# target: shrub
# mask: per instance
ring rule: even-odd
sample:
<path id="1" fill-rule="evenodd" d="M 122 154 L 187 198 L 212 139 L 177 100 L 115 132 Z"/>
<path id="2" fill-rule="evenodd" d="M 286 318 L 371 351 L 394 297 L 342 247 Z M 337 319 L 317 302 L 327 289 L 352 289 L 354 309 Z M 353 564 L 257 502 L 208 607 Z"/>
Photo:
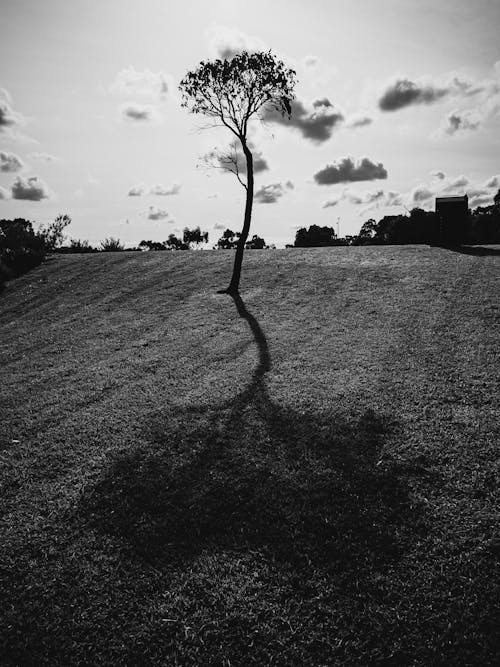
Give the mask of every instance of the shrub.
<path id="1" fill-rule="evenodd" d="M 104 252 L 110 252 L 123 251 L 124 247 L 121 243 L 119 239 L 111 238 L 106 238 L 102 243 L 101 241 L 101 246 L 100 250 Z"/>
<path id="2" fill-rule="evenodd" d="M 0 219 L 0 284 L 29 270 L 43 261 L 47 250 L 43 234 L 34 231 L 31 222 L 21 218 L 17 218 L 13 220 Z"/>

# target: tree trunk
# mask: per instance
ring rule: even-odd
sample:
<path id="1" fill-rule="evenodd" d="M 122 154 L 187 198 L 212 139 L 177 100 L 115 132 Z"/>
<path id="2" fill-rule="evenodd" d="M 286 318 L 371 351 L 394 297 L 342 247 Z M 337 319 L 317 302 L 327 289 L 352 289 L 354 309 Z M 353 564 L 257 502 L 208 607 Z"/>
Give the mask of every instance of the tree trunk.
<path id="1" fill-rule="evenodd" d="M 243 151 L 246 159 L 247 173 L 247 181 L 246 200 L 243 229 L 237 245 L 236 250 L 233 272 L 229 287 L 225 291 L 230 294 L 237 294 L 239 290 L 239 284 L 240 280 L 243 255 L 250 228 L 253 202 L 254 181 L 253 168 L 253 156 L 245 141 L 241 140 Z"/>

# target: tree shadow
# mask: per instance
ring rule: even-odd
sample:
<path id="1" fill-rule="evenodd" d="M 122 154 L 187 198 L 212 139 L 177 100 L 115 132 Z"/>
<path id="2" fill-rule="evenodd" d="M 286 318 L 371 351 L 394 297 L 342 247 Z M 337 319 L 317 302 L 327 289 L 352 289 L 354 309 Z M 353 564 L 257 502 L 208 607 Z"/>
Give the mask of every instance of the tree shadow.
<path id="1" fill-rule="evenodd" d="M 207 548 L 239 550 L 258 549 L 297 568 L 307 565 L 356 571 L 358 577 L 373 567 L 384 570 L 404 549 L 405 535 L 420 529 L 420 511 L 409 498 L 408 476 L 415 473 L 380 457 L 385 438 L 398 425 L 370 409 L 345 413 L 331 408 L 315 411 L 303 411 L 279 404 L 269 396 L 265 378 L 272 364 L 267 340 L 256 318 L 250 313 L 239 295 L 231 295 L 239 315 L 249 324 L 260 357 L 247 385 L 233 398 L 221 404 L 198 408 L 194 405 L 181 412 L 166 409 L 147 424 L 150 447 L 125 454 L 112 464 L 101 480 L 83 496 L 77 515 L 86 525 L 117 537 L 132 557 L 152 562 L 184 565 Z"/>
<path id="2" fill-rule="evenodd" d="M 500 249 L 484 246 L 471 246 L 463 245 L 461 246 L 439 246 L 443 248 L 443 249 L 459 253 L 464 254 L 475 256 L 500 256 Z"/>

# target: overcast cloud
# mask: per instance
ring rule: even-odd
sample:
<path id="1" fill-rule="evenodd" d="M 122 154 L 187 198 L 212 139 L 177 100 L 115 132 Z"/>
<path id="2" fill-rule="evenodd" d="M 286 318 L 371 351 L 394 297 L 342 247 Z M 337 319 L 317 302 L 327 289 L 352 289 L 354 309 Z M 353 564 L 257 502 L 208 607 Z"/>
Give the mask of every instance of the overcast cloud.
<path id="1" fill-rule="evenodd" d="M 279 112 L 271 108 L 267 108 L 263 114 L 263 120 L 272 123 L 278 124 L 298 130 L 303 137 L 317 144 L 327 141 L 332 135 L 334 129 L 344 121 L 344 116 L 340 110 L 336 109 L 327 97 L 314 100 L 310 109 L 300 100 L 293 100 L 291 106 L 292 112 L 290 120 L 286 115 L 282 116 Z"/>
<path id="2" fill-rule="evenodd" d="M 314 174 L 314 179 L 318 185 L 328 185 L 340 183 L 360 181 L 367 181 L 379 179 L 386 179 L 388 175 L 387 171 L 382 163 L 376 163 L 366 157 L 355 163 L 352 157 L 345 157 L 325 167 Z"/>

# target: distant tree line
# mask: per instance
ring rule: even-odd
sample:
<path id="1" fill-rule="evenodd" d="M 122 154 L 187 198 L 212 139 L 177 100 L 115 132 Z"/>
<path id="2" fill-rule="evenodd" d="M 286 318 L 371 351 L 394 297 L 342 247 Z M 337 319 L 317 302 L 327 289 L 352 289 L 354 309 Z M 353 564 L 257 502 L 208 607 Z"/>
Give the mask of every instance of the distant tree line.
<path id="1" fill-rule="evenodd" d="M 394 215 L 384 216 L 381 220 L 369 219 L 362 226 L 358 235 L 339 238 L 332 227 L 312 225 L 308 228 L 299 228 L 296 233 L 294 244 L 286 247 L 323 247 L 328 246 L 406 244 L 439 244 L 439 220 L 435 212 L 414 208 L 406 215 Z M 463 244 L 493 244 L 500 243 L 500 189 L 495 196 L 493 205 L 483 207 L 478 207 L 469 213 L 465 222 Z"/>
<path id="2" fill-rule="evenodd" d="M 352 243 L 356 245 L 376 244 L 380 245 L 389 244 L 434 244 L 439 243 L 439 220 L 435 212 L 425 211 L 419 208 L 415 208 L 407 215 L 398 215 L 386 216 L 377 222 L 373 219 L 369 219 L 362 225 L 359 235 L 353 239 Z M 493 205 L 483 207 L 478 207 L 469 213 L 464 223 L 463 238 L 463 244 L 491 244 L 500 243 L 500 189 L 495 196 Z"/>

